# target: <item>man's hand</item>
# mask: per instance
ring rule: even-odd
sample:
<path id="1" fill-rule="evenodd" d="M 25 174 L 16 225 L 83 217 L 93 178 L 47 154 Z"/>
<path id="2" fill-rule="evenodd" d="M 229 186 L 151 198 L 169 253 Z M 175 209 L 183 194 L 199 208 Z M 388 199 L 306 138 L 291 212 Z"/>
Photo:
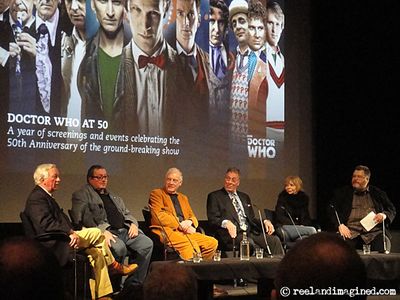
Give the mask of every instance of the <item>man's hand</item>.
<path id="1" fill-rule="evenodd" d="M 69 244 L 71 248 L 78 249 L 79 247 L 79 243 L 80 239 L 78 235 L 74 232 L 73 232 L 69 235 L 70 239 L 70 243 Z"/>
<path id="2" fill-rule="evenodd" d="M 275 230 L 273 224 L 267 219 L 264 220 L 264 225 L 267 233 L 268 235 L 272 235 L 273 234 Z"/>
<path id="3" fill-rule="evenodd" d="M 29 34 L 25 32 L 22 32 L 19 37 L 17 43 L 17 45 L 29 55 L 32 57 L 35 57 L 36 55 L 36 39 Z"/>
<path id="4" fill-rule="evenodd" d="M 138 227 L 133 223 L 131 223 L 128 233 L 129 238 L 133 238 L 137 236 L 138 236 Z"/>
<path id="5" fill-rule="evenodd" d="M 374 221 L 378 223 L 382 223 L 385 218 L 386 220 L 386 215 L 382 213 L 379 213 L 375 215 L 374 220 Z"/>
<path id="6" fill-rule="evenodd" d="M 17 43 L 12 42 L 10 43 L 9 44 L 9 53 L 11 57 L 15 57 L 21 54 L 21 49 L 17 44 Z"/>
<path id="7" fill-rule="evenodd" d="M 230 236 L 232 237 L 230 238 L 236 238 L 237 234 L 237 230 L 236 227 L 232 222 L 228 220 L 227 224 L 226 222 L 226 227 L 228 231 Z"/>
<path id="8" fill-rule="evenodd" d="M 116 242 L 116 235 L 114 235 L 109 231 L 105 230 L 103 234 L 105 237 L 106 242 L 109 248 L 111 248 L 111 241 Z"/>
<path id="9" fill-rule="evenodd" d="M 183 232 L 187 232 L 187 230 L 191 227 L 192 227 L 193 222 L 190 220 L 182 220 L 184 221 L 180 222 L 180 226 Z"/>
<path id="10" fill-rule="evenodd" d="M 346 238 L 350 238 L 351 236 L 351 232 L 349 228 L 345 225 L 344 224 L 340 224 L 338 228 L 340 235 Z"/>
<path id="11" fill-rule="evenodd" d="M 196 232 L 196 229 L 194 227 L 190 226 L 185 232 L 185 233 L 190 234 L 192 234 Z"/>

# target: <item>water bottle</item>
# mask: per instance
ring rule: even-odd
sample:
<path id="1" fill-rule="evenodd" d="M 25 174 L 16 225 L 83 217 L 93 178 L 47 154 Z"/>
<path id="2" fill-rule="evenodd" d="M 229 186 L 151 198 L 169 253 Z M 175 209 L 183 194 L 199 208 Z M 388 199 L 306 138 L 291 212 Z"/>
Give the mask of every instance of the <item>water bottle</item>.
<path id="1" fill-rule="evenodd" d="M 247 234 L 245 231 L 243 234 L 243 238 L 240 244 L 240 260 L 249 260 L 250 258 L 250 247 L 249 242 L 247 238 Z"/>

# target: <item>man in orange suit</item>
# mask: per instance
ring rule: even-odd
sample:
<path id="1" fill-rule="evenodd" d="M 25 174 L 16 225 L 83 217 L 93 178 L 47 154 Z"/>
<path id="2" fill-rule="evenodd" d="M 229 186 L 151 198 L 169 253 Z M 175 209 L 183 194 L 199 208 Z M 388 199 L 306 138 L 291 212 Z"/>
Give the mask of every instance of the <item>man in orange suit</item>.
<path id="1" fill-rule="evenodd" d="M 170 168 L 165 175 L 164 188 L 154 189 L 150 194 L 149 205 L 152 214 L 150 227 L 153 232 L 158 235 L 162 242 L 164 229 L 168 240 L 166 241 L 170 246 L 175 248 L 179 253 L 182 259 L 188 260 L 192 258 L 194 253 L 201 253 L 203 258 L 207 261 L 211 259 L 218 245 L 217 240 L 212 237 L 196 232 L 198 225 L 198 221 L 192 210 L 187 196 L 177 192 L 178 188 L 182 185 L 183 177 L 181 171 L 176 168 Z"/>

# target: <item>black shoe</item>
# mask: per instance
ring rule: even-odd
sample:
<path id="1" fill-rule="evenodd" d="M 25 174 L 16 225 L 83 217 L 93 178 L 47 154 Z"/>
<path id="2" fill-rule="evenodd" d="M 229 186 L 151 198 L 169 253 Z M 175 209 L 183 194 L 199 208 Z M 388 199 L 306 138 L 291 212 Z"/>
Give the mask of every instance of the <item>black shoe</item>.
<path id="1" fill-rule="evenodd" d="M 247 280 L 243 278 L 239 278 L 238 280 L 237 278 L 237 286 L 241 287 L 245 287 L 248 286 L 248 282 Z"/>

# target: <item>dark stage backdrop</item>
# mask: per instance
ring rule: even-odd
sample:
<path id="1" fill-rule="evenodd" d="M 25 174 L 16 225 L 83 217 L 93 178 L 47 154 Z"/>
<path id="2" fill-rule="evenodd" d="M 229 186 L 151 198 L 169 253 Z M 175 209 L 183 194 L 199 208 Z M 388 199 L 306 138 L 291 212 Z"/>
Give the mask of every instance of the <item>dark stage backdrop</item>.
<path id="1" fill-rule="evenodd" d="M 143 128 L 136 120 L 135 109 L 126 123 L 122 125 L 111 118 L 102 118 L 95 114 L 85 113 L 78 107 L 78 114 L 69 108 L 64 112 L 50 114 L 34 111 L 26 112 L 18 111 L 13 104 L 13 90 L 1 90 L 2 103 L 1 128 L 0 188 L 2 196 L 0 202 L 0 222 L 19 222 L 19 213 L 24 207 L 26 198 L 34 185 L 32 175 L 36 166 L 41 163 L 52 162 L 57 164 L 61 173 L 61 186 L 54 196 L 64 209 L 71 208 L 71 194 L 85 183 L 87 168 L 94 163 L 104 165 L 110 174 L 109 188 L 122 196 L 128 207 L 138 219 L 142 219 L 141 208 L 146 205 L 150 190 L 162 186 L 164 175 L 167 169 L 174 166 L 182 169 L 184 180 L 180 191 L 188 195 L 194 210 L 199 219 L 206 219 L 206 198 L 208 193 L 222 187 L 225 169 L 230 166 L 240 167 L 242 173 L 240 190 L 249 193 L 254 203 L 260 208 L 273 208 L 278 194 L 283 189 L 283 180 L 287 175 L 298 174 L 303 178 L 305 189 L 312 198 L 311 207 L 312 215 L 316 210 L 314 198 L 312 112 L 310 42 L 311 38 L 310 11 L 310 1 L 279 1 L 285 13 L 285 27 L 279 44 L 285 58 L 284 115 L 279 130 L 270 131 L 265 124 L 265 111 L 257 109 L 256 114 L 262 114 L 261 123 L 255 116 L 245 116 L 241 124 L 249 124 L 240 141 L 232 141 L 231 115 L 232 111 L 229 96 L 224 99 L 225 105 L 215 108 L 208 99 L 205 106 L 194 101 L 203 101 L 196 89 L 190 90 L 182 75 L 164 88 L 176 91 L 175 97 L 168 99 L 167 114 L 146 123 L 152 125 L 161 122 L 158 128 Z M 208 3 L 202 1 L 201 21 L 195 38 L 198 46 L 208 53 Z M 174 48 L 175 20 L 175 1 L 172 1 L 171 14 L 163 24 L 164 35 Z M 87 33 L 94 35 L 97 27 L 94 16 L 88 13 Z M 236 46 L 233 34 L 229 32 L 225 41 L 226 49 L 234 53 Z M 23 89 L 19 101 L 34 99 L 35 95 L 25 94 Z M 70 100 L 79 103 L 72 92 Z M 62 82 L 58 82 L 60 89 L 64 89 Z M 268 70 L 265 76 L 271 76 Z M 7 100 L 10 106 L 4 105 Z"/>

